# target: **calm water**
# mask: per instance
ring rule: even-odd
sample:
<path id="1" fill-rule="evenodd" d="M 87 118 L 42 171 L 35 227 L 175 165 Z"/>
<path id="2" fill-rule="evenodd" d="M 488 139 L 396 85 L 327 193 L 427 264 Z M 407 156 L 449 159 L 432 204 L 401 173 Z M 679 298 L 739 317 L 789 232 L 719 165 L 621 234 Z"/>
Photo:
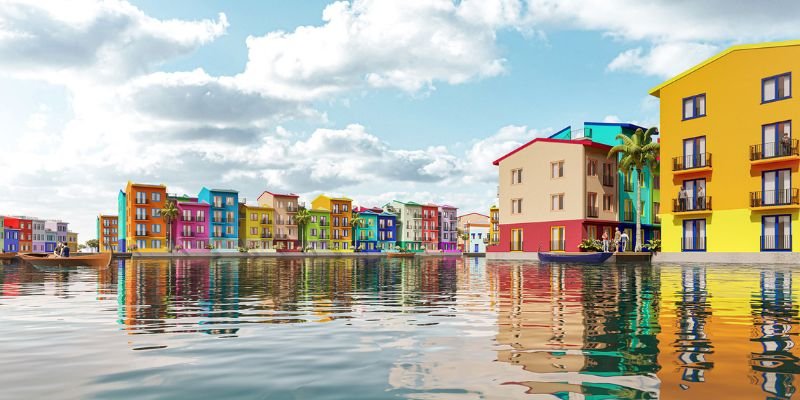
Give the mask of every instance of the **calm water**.
<path id="1" fill-rule="evenodd" d="M 104 272 L 91 269 L 44 270 L 22 265 L 0 265 L 0 398 L 179 398 L 360 399 L 401 398 L 428 399 L 525 398 L 649 398 L 780 399 L 793 397 L 800 383 L 798 357 L 798 289 L 791 278 L 800 271 L 782 267 L 690 266 L 553 266 L 492 261 L 430 258 L 409 260 L 355 260 L 351 259 L 123 261 Z"/>

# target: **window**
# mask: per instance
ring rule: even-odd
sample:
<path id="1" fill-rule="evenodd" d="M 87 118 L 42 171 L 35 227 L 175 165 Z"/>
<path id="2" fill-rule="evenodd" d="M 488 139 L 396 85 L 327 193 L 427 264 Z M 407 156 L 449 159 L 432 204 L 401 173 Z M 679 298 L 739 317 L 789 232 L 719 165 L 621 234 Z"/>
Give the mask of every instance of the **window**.
<path id="1" fill-rule="evenodd" d="M 202 225 L 196 225 L 196 232 L 199 233 L 204 233 L 204 226 Z"/>
<path id="2" fill-rule="evenodd" d="M 659 176 L 655 176 L 651 179 L 653 179 L 653 189 L 656 190 L 660 190 L 660 178 Z"/>
<path id="3" fill-rule="evenodd" d="M 234 233 L 234 227 L 229 225 L 230 226 L 226 226 L 226 234 L 229 235 L 233 235 Z"/>
<path id="4" fill-rule="evenodd" d="M 689 251 L 706 251 L 706 223 L 705 219 L 699 219 L 697 220 L 685 220 L 683 223 L 683 230 L 682 251 L 686 252 Z"/>
<path id="5" fill-rule="evenodd" d="M 226 213 L 226 219 L 228 223 L 232 223 L 235 222 L 235 216 L 234 212 L 230 211 L 229 211 L 227 212 Z"/>
<path id="6" fill-rule="evenodd" d="M 310 218 L 310 222 L 312 223 L 316 223 L 317 221 L 317 217 L 316 215 L 312 215 Z"/>
<path id="7" fill-rule="evenodd" d="M 137 240 L 136 241 L 136 245 L 138 249 L 145 249 L 146 247 L 146 241 L 141 239 Z"/>
<path id="8" fill-rule="evenodd" d="M 639 209 L 640 213 L 640 214 L 643 218 L 645 214 L 645 205 L 644 201 L 640 201 Z"/>
<path id="9" fill-rule="evenodd" d="M 512 172 L 512 184 L 518 184 L 522 183 L 522 169 L 514 169 L 510 172 Z"/>
<path id="10" fill-rule="evenodd" d="M 616 174 L 614 164 L 610 163 L 603 163 L 603 175 L 602 182 L 604 186 L 614 187 L 614 177 Z"/>
<path id="11" fill-rule="evenodd" d="M 151 212 L 152 217 L 160 217 L 161 215 L 161 209 L 157 208 L 153 208 L 152 207 Z"/>
<path id="12" fill-rule="evenodd" d="M 774 216 L 762 216 L 762 223 L 761 251 L 791 251 L 792 236 L 791 229 L 791 215 L 776 215 Z"/>
<path id="13" fill-rule="evenodd" d="M 597 176 L 597 170 L 598 162 L 597 160 L 593 160 L 589 159 L 587 165 L 587 176 Z"/>
<path id="14" fill-rule="evenodd" d="M 627 192 L 631 192 L 633 191 L 632 178 L 632 173 L 628 172 L 624 174 L 624 190 Z"/>
<path id="15" fill-rule="evenodd" d="M 151 227 L 153 233 L 161 233 L 161 225 L 159 224 L 152 224 Z"/>
<path id="16" fill-rule="evenodd" d="M 522 206 L 522 199 L 512 199 L 511 204 L 511 213 L 514 214 L 521 214 Z"/>
<path id="17" fill-rule="evenodd" d="M 589 192 L 587 195 L 587 216 L 597 218 L 599 215 L 597 203 L 597 193 Z"/>
<path id="18" fill-rule="evenodd" d="M 140 219 L 146 219 L 146 209 L 144 208 L 136 208 L 136 219 L 142 220 Z"/>
<path id="19" fill-rule="evenodd" d="M 792 150 L 793 144 L 791 138 L 791 121 L 776 122 L 778 123 L 767 124 L 762 126 L 762 149 L 761 158 L 768 158 L 786 156 L 796 153 L 796 148 Z"/>
<path id="20" fill-rule="evenodd" d="M 343 206 L 342 204 L 342 212 L 347 212 L 348 210 L 348 205 L 344 204 Z"/>
<path id="21" fill-rule="evenodd" d="M 795 202 L 791 181 L 791 169 L 784 169 L 782 170 L 766 171 L 762 173 L 762 189 L 763 191 L 761 203 L 754 206 L 784 205 L 796 203 Z"/>
<path id="22" fill-rule="evenodd" d="M 151 200 L 155 202 L 157 202 L 161 201 L 161 194 L 156 192 L 152 192 L 154 193 L 151 193 Z"/>
<path id="23" fill-rule="evenodd" d="M 590 226 L 587 226 L 587 236 L 585 236 L 589 239 L 596 239 L 598 238 L 597 233 L 597 226 L 592 225 L 588 225 Z"/>
<path id="24" fill-rule="evenodd" d="M 660 217 L 657 215 L 660 214 L 660 202 L 653 202 L 652 209 L 653 207 L 653 219 L 654 223 L 660 223 Z"/>
<path id="25" fill-rule="evenodd" d="M 790 98 L 791 96 L 791 72 L 779 75 L 762 79 L 762 103 L 765 103 Z"/>
<path id="26" fill-rule="evenodd" d="M 684 140 L 683 159 L 683 169 L 687 169 L 703 167 L 707 166 L 706 147 L 706 136 L 701 136 L 699 137 L 690 138 Z"/>
<path id="27" fill-rule="evenodd" d="M 623 216 L 623 220 L 628 222 L 632 222 L 634 218 L 634 214 L 632 202 L 630 199 L 625 199 L 623 204 L 624 210 Z"/>
<path id="28" fill-rule="evenodd" d="M 136 192 L 136 204 L 145 204 L 146 202 L 146 192 Z"/>
<path id="29" fill-rule="evenodd" d="M 226 199 L 226 205 L 229 206 L 233 206 L 235 202 L 233 196 L 227 196 Z"/>
<path id="30" fill-rule="evenodd" d="M 696 118 L 701 117 L 706 115 L 706 98 L 705 94 L 701 94 L 683 99 L 683 118 L 684 120 Z"/>
<path id="31" fill-rule="evenodd" d="M 156 240 L 151 240 L 151 247 L 154 249 L 160 249 L 161 247 L 161 240 L 160 240 L 154 239 Z"/>
<path id="32" fill-rule="evenodd" d="M 564 194 L 555 194 L 551 195 L 551 210 L 554 211 L 558 211 L 563 210 L 564 206 Z"/>
<path id="33" fill-rule="evenodd" d="M 258 214 L 256 213 L 250 213 L 250 220 L 253 221 L 257 221 L 258 219 Z"/>
<path id="34" fill-rule="evenodd" d="M 560 226 L 558 227 L 551 227 L 551 242 L 550 251 L 564 251 L 566 247 L 565 244 L 565 227 Z"/>
<path id="35" fill-rule="evenodd" d="M 317 236 L 317 230 L 315 228 L 311 228 L 310 232 L 311 236 Z"/>
<path id="36" fill-rule="evenodd" d="M 556 162 L 552 162 L 551 165 L 551 178 L 559 178 L 563 177 L 563 175 L 564 161 L 560 161 Z"/>

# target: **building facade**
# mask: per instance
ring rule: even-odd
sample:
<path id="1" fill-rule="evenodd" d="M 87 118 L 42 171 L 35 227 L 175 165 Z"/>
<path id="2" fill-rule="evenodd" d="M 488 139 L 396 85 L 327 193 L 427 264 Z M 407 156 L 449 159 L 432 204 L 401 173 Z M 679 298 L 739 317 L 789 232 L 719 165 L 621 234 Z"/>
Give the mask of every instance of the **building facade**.
<path id="1" fill-rule="evenodd" d="M 5 239 L 5 235 L 4 216 L 0 216 L 0 251 L 5 251 L 5 247 L 4 243 Z"/>
<path id="2" fill-rule="evenodd" d="M 50 253 L 54 252 L 57 246 L 57 234 L 55 231 L 45 228 L 45 252 Z"/>
<path id="3" fill-rule="evenodd" d="M 3 251 L 7 253 L 12 252 L 19 252 L 19 229 L 6 226 L 4 230 L 4 234 Z"/>
<path id="4" fill-rule="evenodd" d="M 210 205 L 210 240 L 213 251 L 222 252 L 237 252 L 239 244 L 239 224 L 238 220 L 239 212 L 239 207 L 238 192 L 234 190 L 222 189 L 211 189 L 203 187 L 198 194 L 198 201 L 206 203 Z"/>
<path id="5" fill-rule="evenodd" d="M 499 244 L 499 209 L 496 205 L 492 205 L 489 210 L 490 227 L 489 236 L 490 238 L 489 243 L 489 247 L 494 246 Z"/>
<path id="6" fill-rule="evenodd" d="M 166 199 L 166 187 L 162 185 L 143 184 L 128 182 L 125 191 L 125 209 L 117 215 L 125 215 L 126 250 L 147 253 L 160 253 L 167 252 L 166 235 L 166 225 L 161 215 Z"/>
<path id="7" fill-rule="evenodd" d="M 267 207 L 242 204 L 239 205 L 239 246 L 255 252 L 273 251 L 274 209 Z"/>
<path id="8" fill-rule="evenodd" d="M 305 227 L 305 244 L 306 248 L 315 251 L 326 251 L 330 250 L 330 240 L 331 236 L 330 231 L 330 227 L 331 223 L 330 218 L 330 211 L 326 209 L 310 209 L 308 212 L 310 216 L 309 222 Z"/>
<path id="9" fill-rule="evenodd" d="M 425 204 L 421 206 L 422 214 L 422 246 L 424 250 L 430 252 L 439 250 L 439 240 L 440 236 L 439 223 L 439 206 L 434 204 Z"/>
<path id="10" fill-rule="evenodd" d="M 374 210 L 361 207 L 355 207 L 353 215 L 361 220 L 360 224 L 354 225 L 354 233 L 353 237 L 355 250 L 359 252 L 370 252 L 368 253 L 381 252 L 378 243 L 378 217 L 382 211 Z"/>
<path id="11" fill-rule="evenodd" d="M 70 250 L 70 254 L 77 253 L 78 251 L 78 233 L 70 231 L 68 231 L 67 234 L 67 243 L 68 247 Z"/>
<path id="12" fill-rule="evenodd" d="M 119 252 L 126 252 L 128 251 L 126 243 L 127 243 L 127 199 L 125 191 L 120 190 L 117 197 L 117 207 L 118 211 L 117 218 L 117 227 L 118 231 L 117 240 L 117 247 Z"/>
<path id="13" fill-rule="evenodd" d="M 205 202 L 191 201 L 177 201 L 175 205 L 178 211 L 178 215 L 171 225 L 171 236 L 175 250 L 184 253 L 204 253 L 209 251 L 211 246 L 209 217 L 210 213 L 210 204 Z"/>
<path id="14" fill-rule="evenodd" d="M 384 211 L 397 215 L 397 237 L 396 239 L 397 245 L 406 251 L 415 252 L 420 252 L 424 251 L 422 244 L 422 205 L 414 202 L 402 202 L 394 199 L 393 201 L 384 205 Z"/>
<path id="15" fill-rule="evenodd" d="M 324 195 L 319 195 L 311 203 L 313 209 L 325 209 L 330 210 L 331 228 L 331 238 L 330 242 L 331 250 L 335 252 L 352 252 L 352 229 L 351 225 L 352 215 L 352 200 L 345 197 L 332 197 Z"/>
<path id="16" fill-rule="evenodd" d="M 792 122 L 800 117 L 800 100 L 792 94 L 792 81 L 795 74 L 800 72 L 800 40 L 731 47 L 652 89 L 650 93 L 660 100 L 661 158 L 669 164 L 661 168 L 660 182 L 669 205 L 661 210 L 663 235 L 662 248 L 664 255 L 697 252 L 722 253 L 753 253 L 792 252 L 800 248 L 797 235 L 793 234 L 800 208 L 798 189 L 800 158 L 797 139 L 792 134 Z"/>
<path id="17" fill-rule="evenodd" d="M 469 233 L 469 244 L 465 253 L 481 254 L 486 252 L 486 246 L 488 242 L 489 232 L 489 224 L 481 224 L 474 223 L 470 224 L 467 224 L 467 230 Z"/>
<path id="18" fill-rule="evenodd" d="M 474 224 L 489 225 L 489 217 L 486 215 L 478 213 L 468 213 L 458 217 L 457 222 L 457 229 L 459 233 L 458 242 L 458 250 L 468 253 L 470 241 L 469 239 L 464 239 L 465 236 L 469 236 L 469 225 Z"/>
<path id="19" fill-rule="evenodd" d="M 294 218 L 298 210 L 298 196 L 294 194 L 282 194 L 265 191 L 258 197 L 258 204 L 263 207 L 272 208 L 274 213 L 274 236 L 273 245 L 277 252 L 298 252 L 302 250 L 298 239 L 298 230 Z"/>
<path id="20" fill-rule="evenodd" d="M 101 252 L 116 252 L 119 250 L 118 245 L 118 215 L 104 215 L 102 214 L 97 217 L 96 226 L 99 250 Z"/>
<path id="21" fill-rule="evenodd" d="M 457 242 L 458 238 L 457 225 L 458 225 L 457 212 L 457 208 L 449 205 L 441 205 L 438 209 L 439 242 L 438 247 L 440 251 L 449 253 L 458 252 Z"/>
<path id="22" fill-rule="evenodd" d="M 380 251 L 384 252 L 389 251 L 394 251 L 396 246 L 397 215 L 385 211 L 381 211 L 378 215 L 378 241 L 377 245 Z"/>
<path id="23" fill-rule="evenodd" d="M 30 217 L 18 217 L 19 221 L 20 237 L 20 252 L 32 252 L 33 229 L 32 220 L 34 219 Z"/>

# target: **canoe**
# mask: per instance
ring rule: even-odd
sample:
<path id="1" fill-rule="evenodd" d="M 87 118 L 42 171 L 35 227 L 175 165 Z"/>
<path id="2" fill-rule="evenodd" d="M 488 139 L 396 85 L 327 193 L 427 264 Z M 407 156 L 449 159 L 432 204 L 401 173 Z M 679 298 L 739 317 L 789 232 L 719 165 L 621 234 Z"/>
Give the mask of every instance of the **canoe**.
<path id="1" fill-rule="evenodd" d="M 539 252 L 538 254 L 539 260 L 543 262 L 566 263 L 602 263 L 609 259 L 614 254 L 610 252 L 598 252 L 576 253 L 554 252 Z"/>
<path id="2" fill-rule="evenodd" d="M 413 253 L 408 253 L 392 252 L 388 252 L 390 253 L 386 253 L 388 257 L 393 258 L 413 258 L 415 254 Z"/>
<path id="3" fill-rule="evenodd" d="M 17 257 L 17 253 L 0 253 L 0 260 L 11 260 L 16 258 Z"/>
<path id="4" fill-rule="evenodd" d="M 109 266 L 111 259 L 111 252 L 88 255 L 78 255 L 65 258 L 57 257 L 51 254 L 35 253 L 24 253 L 19 255 L 19 259 L 35 266 L 54 267 L 74 267 L 78 266 L 97 267 L 104 268 Z"/>

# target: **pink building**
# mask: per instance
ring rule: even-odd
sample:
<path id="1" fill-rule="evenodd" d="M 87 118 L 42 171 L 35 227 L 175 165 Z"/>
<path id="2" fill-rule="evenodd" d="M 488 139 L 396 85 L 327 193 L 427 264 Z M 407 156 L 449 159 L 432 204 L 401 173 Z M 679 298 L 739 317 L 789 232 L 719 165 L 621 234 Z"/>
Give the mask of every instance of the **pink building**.
<path id="1" fill-rule="evenodd" d="M 179 202 L 176 203 L 176 207 L 179 211 L 178 217 L 172 227 L 172 236 L 174 240 L 175 249 L 187 253 L 200 253 L 209 251 L 206 247 L 210 244 L 209 225 L 208 215 L 210 208 L 210 204 L 203 202 Z"/>

